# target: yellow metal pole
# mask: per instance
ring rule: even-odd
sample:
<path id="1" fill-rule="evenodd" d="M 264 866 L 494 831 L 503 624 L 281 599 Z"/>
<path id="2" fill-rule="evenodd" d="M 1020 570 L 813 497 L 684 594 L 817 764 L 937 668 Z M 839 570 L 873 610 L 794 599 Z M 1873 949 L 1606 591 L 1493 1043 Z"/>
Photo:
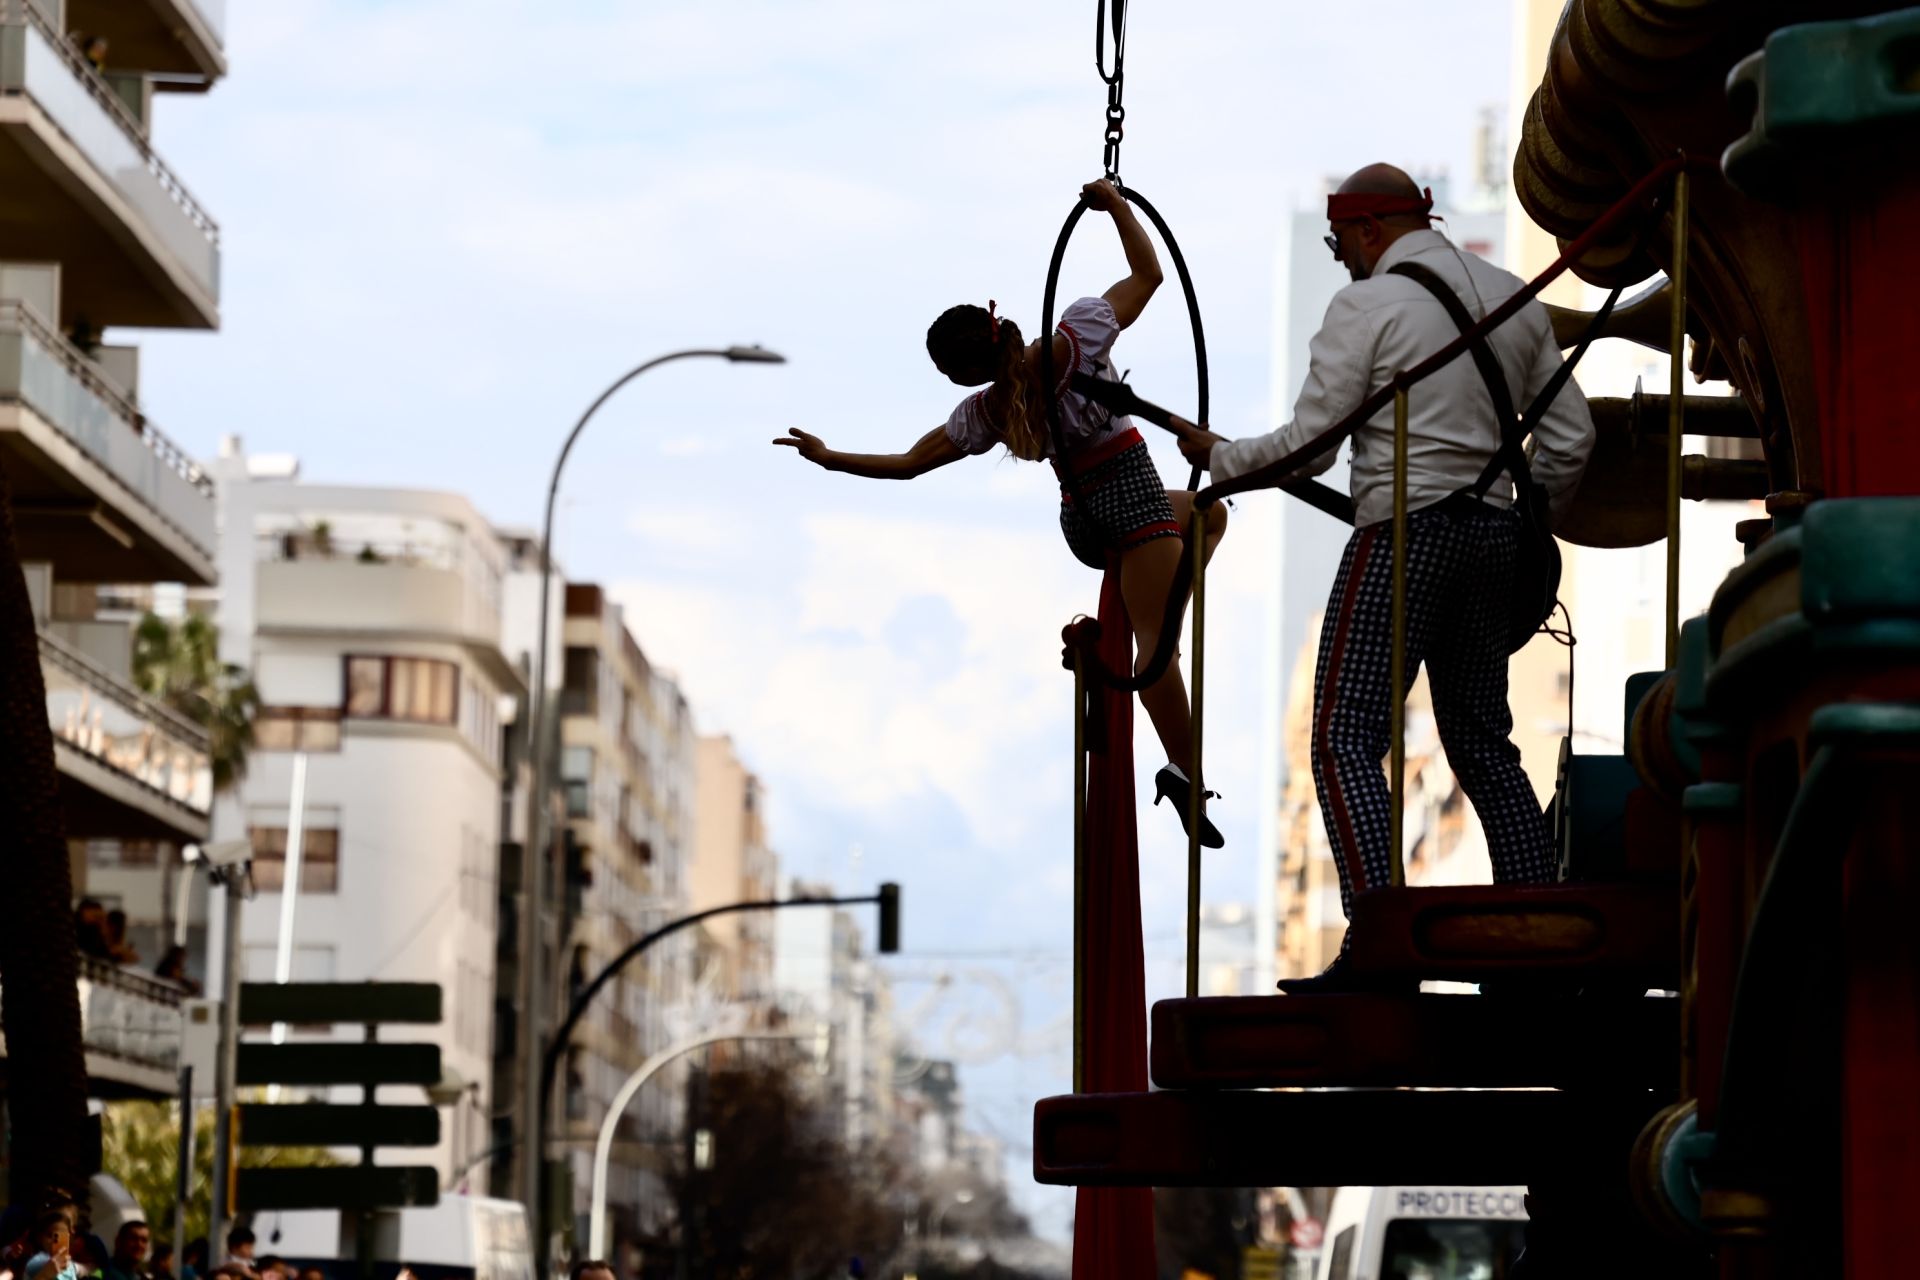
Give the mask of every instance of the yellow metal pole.
<path id="1" fill-rule="evenodd" d="M 1084 1093 L 1086 881 L 1087 877 L 1086 824 L 1087 802 L 1087 685 L 1084 654 L 1076 645 L 1074 657 L 1074 778 L 1073 823 L 1074 869 L 1073 975 L 1073 1091 Z"/>
<path id="2" fill-rule="evenodd" d="M 1681 527 L 1680 523 L 1685 352 L 1686 288 L 1689 208 L 1689 175 L 1683 167 L 1675 177 L 1673 212 L 1673 240 L 1669 276 L 1671 281 L 1670 362 L 1668 444 L 1666 628 L 1665 663 L 1670 670 L 1678 661 L 1680 622 Z"/>
<path id="3" fill-rule="evenodd" d="M 1191 754 L 1189 764 L 1188 867 L 1186 996 L 1196 998 L 1199 992 L 1201 879 L 1201 820 L 1204 812 L 1203 751 L 1203 709 L 1205 646 L 1205 535 L 1208 514 L 1195 502 L 1191 512 L 1188 540 L 1192 567 L 1192 646 L 1190 708 Z"/>
<path id="4" fill-rule="evenodd" d="M 1390 712 L 1390 884 L 1396 888 L 1404 885 L 1405 700 L 1404 695 L 1406 654 L 1407 606 L 1408 473 L 1409 393 L 1405 385 L 1395 385 L 1391 611 Z"/>

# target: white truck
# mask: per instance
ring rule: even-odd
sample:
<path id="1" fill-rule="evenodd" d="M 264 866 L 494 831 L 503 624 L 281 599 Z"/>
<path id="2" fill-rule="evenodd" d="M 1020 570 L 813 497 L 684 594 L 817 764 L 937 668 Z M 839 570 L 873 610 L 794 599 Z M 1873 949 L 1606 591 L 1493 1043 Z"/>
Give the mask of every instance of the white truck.
<path id="1" fill-rule="evenodd" d="M 1315 1280 L 1506 1280 L 1523 1246 L 1526 1221 L 1525 1186 L 1411 1186 L 1407 1187 L 1342 1187 L 1336 1191 L 1327 1220 Z"/>
<path id="2" fill-rule="evenodd" d="M 375 1275 L 383 1280 L 393 1280 L 403 1266 L 410 1269 L 415 1280 L 533 1280 L 534 1268 L 527 1217 L 522 1204 L 513 1201 L 462 1195 L 445 1195 L 435 1207 L 407 1209 L 379 1215 L 375 1237 Z M 317 1267 L 328 1280 L 358 1280 L 354 1230 L 338 1210 L 264 1211 L 253 1216 L 252 1227 L 257 1236 L 256 1257 L 280 1256 L 300 1271 Z"/>

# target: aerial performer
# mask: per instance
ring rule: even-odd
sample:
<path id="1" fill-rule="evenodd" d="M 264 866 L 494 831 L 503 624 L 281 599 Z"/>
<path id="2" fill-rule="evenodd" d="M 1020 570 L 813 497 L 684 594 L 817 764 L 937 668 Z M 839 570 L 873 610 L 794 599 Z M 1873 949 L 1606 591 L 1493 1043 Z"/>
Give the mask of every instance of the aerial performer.
<path id="1" fill-rule="evenodd" d="M 1040 386 L 1041 353 L 1038 341 L 1026 343 L 1015 322 L 996 313 L 996 304 L 953 306 L 939 316 L 928 330 L 927 348 L 936 368 L 958 386 L 982 388 L 962 400 L 945 423 L 927 432 L 904 454 L 853 454 L 830 449 L 820 438 L 797 428 L 775 441 L 825 469 L 875 479 L 910 479 L 1001 445 L 1020 461 L 1049 460 L 1062 481 L 1061 530 L 1076 559 L 1099 571 L 1117 561 L 1121 592 L 1136 635 L 1135 674 L 1145 668 L 1158 642 L 1174 577 L 1181 562 L 1192 494 L 1164 488 L 1143 439 L 1128 417 L 1111 412 L 1069 387 L 1074 373 L 1114 382 L 1110 356 L 1117 336 L 1137 320 L 1163 279 L 1153 245 L 1126 200 L 1111 182 L 1099 179 L 1082 188 L 1087 205 L 1113 217 L 1130 273 L 1097 297 L 1084 297 L 1067 306 L 1051 339 L 1057 382 L 1051 390 Z M 1180 763 L 1191 759 L 1191 724 L 1186 689 L 1177 665 L 1170 663 L 1164 675 L 1138 694 L 1169 760 L 1155 777 L 1156 798 L 1169 800 L 1185 825 L 1192 785 Z M 1055 396 L 1065 441 L 1065 458 L 1053 457 L 1044 395 Z M 1204 554 L 1210 558 L 1226 528 L 1226 508 L 1218 503 L 1208 513 Z M 1218 849 L 1224 839 L 1203 812 L 1201 844 Z"/>
<path id="2" fill-rule="evenodd" d="M 1541 398 L 1563 363 L 1546 310 L 1534 300 L 1492 333 L 1486 372 L 1466 358 L 1452 362 L 1417 387 L 1409 411 L 1406 688 L 1390 690 L 1394 420 L 1389 406 L 1353 435 L 1351 490 L 1357 516 L 1324 615 L 1315 675 L 1311 759 L 1316 790 L 1339 873 L 1343 906 L 1351 919 L 1353 894 L 1390 883 L 1390 792 L 1381 764 L 1389 749 L 1391 699 L 1406 696 L 1423 661 L 1427 668 L 1440 743 L 1485 830 L 1496 883 L 1547 883 L 1558 874 L 1549 830 L 1514 743 L 1507 691 L 1524 538 L 1535 536 L 1515 505 L 1515 477 L 1544 524 L 1566 513 L 1596 436 L 1586 400 L 1569 379 L 1545 402 L 1534 426 L 1531 460 L 1503 448 L 1502 419 Z M 1176 419 L 1183 454 L 1223 482 L 1291 454 L 1356 409 L 1373 392 L 1438 351 L 1525 285 L 1519 278 L 1455 246 L 1431 226 L 1432 200 L 1399 168 L 1374 164 L 1353 174 L 1328 201 L 1329 247 L 1354 281 L 1336 294 L 1310 347 L 1310 368 L 1291 421 L 1268 435 L 1234 442 Z M 1346 944 L 1323 975 L 1280 983 L 1289 992 L 1344 991 L 1373 986 L 1350 969 Z M 1333 463 L 1337 450 L 1330 445 L 1295 474 L 1320 474 Z M 1538 625 L 1537 615 L 1517 629 L 1520 642 Z"/>

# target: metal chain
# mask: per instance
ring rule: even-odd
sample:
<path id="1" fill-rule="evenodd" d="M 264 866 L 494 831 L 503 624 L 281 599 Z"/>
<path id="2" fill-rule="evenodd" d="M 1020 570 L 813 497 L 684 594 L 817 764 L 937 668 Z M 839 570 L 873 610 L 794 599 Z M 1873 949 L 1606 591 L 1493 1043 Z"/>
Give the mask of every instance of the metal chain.
<path id="1" fill-rule="evenodd" d="M 1117 186 L 1121 184 L 1119 169 L 1120 148 L 1124 133 L 1125 108 L 1123 103 L 1126 8 L 1127 0 L 1112 0 L 1113 67 L 1110 73 L 1106 66 L 1107 11 L 1109 0 L 1098 0 L 1096 18 L 1096 68 L 1108 88 L 1103 137 L 1103 165 L 1105 178 Z"/>

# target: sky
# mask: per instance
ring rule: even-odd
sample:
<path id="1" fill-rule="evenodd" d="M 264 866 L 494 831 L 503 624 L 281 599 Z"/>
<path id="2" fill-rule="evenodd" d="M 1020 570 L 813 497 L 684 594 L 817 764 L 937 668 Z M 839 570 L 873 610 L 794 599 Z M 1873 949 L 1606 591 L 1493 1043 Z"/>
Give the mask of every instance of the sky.
<path id="1" fill-rule="evenodd" d="M 1033 336 L 1052 242 L 1084 181 L 1098 176 L 1106 95 L 1092 64 L 1090 2 L 855 0 L 275 0 L 226 6 L 230 76 L 206 96 L 165 95 L 156 103 L 155 147 L 222 225 L 223 323 L 219 334 L 142 334 L 142 405 L 164 432 L 203 457 L 237 434 L 249 451 L 297 454 L 310 481 L 457 490 L 502 524 L 536 525 L 553 454 L 576 417 L 621 372 L 663 351 L 757 341 L 789 357 L 784 367 L 687 360 L 645 375 L 602 410 L 568 464 L 554 549 L 571 577 L 608 586 L 648 655 L 680 676 L 702 732 L 727 732 L 768 787 L 770 833 L 787 871 L 854 891 L 890 878 L 904 885 L 904 954 L 884 963 L 924 1052 L 959 1059 L 971 1124 L 1007 1142 L 1010 1183 L 1046 1235 L 1065 1232 L 1072 1196 L 1030 1183 L 1031 1102 L 1069 1088 L 1071 681 L 1059 668 L 1059 627 L 1096 604 L 1098 581 L 1061 543 L 1050 471 L 993 453 L 903 485 L 822 473 L 768 442 L 797 425 L 846 450 L 897 451 L 946 418 L 959 394 L 925 358 L 925 326 L 949 304 L 995 300 Z M 1502 0 L 1384 0 L 1362 7 L 1275 0 L 1146 0 L 1131 6 L 1122 176 L 1159 207 L 1181 240 L 1204 310 L 1216 429 L 1238 436 L 1272 428 L 1273 274 L 1284 219 L 1336 176 L 1376 159 L 1467 174 L 1476 112 L 1507 94 L 1509 5 Z M 1272 493 L 1241 498 L 1209 579 L 1207 767 L 1227 847 L 1206 860 L 1207 900 L 1253 902 L 1267 668 L 1263 629 L 1278 558 Z M 1179 994 L 1185 842 L 1165 807 L 1140 817 L 1149 998 Z M 1148 398 L 1190 413 L 1195 379 L 1184 306 L 1171 280 L 1115 352 Z M 1099 292 L 1125 272 L 1110 222 L 1087 216 L 1068 256 L 1061 299 Z M 1142 715 L 1136 753 L 1143 798 L 1159 759 Z M 1187 470 L 1165 437 L 1153 440 L 1162 475 L 1179 482 Z"/>

